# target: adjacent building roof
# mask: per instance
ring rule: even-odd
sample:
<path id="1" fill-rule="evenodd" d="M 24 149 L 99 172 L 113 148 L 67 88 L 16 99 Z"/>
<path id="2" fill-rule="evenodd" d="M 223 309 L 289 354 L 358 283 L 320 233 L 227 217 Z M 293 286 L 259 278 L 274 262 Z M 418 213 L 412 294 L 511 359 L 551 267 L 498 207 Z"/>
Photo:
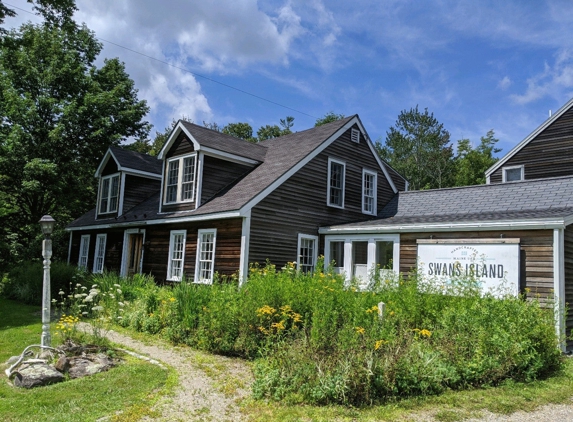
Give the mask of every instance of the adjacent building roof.
<path id="1" fill-rule="evenodd" d="M 186 129 L 202 146 L 206 145 L 237 154 L 244 154 L 247 158 L 264 160 L 242 179 L 195 210 L 164 213 L 159 213 L 159 193 L 131 209 L 124 215 L 117 219 L 95 220 L 95 209 L 69 224 L 70 228 L 108 224 L 146 222 L 150 224 L 172 219 L 195 219 L 215 214 L 219 216 L 224 213 L 229 216 L 238 215 L 239 211 L 251 207 L 277 186 L 294 171 L 314 157 L 331 141 L 360 120 L 355 115 L 317 127 L 283 136 L 279 138 L 266 140 L 258 144 L 253 144 L 186 122 L 182 122 Z"/>
<path id="2" fill-rule="evenodd" d="M 565 113 L 573 106 L 573 98 L 554 113 L 538 127 L 504 156 L 485 172 L 486 179 L 489 180 L 489 178 L 495 171 L 501 167 L 510 159 L 521 150 L 554 122 Z"/>
<path id="3" fill-rule="evenodd" d="M 444 228 L 444 229 L 463 226 L 472 227 L 500 225 L 526 225 L 573 218 L 573 176 L 539 179 L 527 181 L 421 191 L 400 192 L 382 209 L 377 218 L 369 221 L 333 226 L 321 229 L 321 233 L 330 233 L 354 231 L 415 231 L 427 227 L 431 229 Z"/>

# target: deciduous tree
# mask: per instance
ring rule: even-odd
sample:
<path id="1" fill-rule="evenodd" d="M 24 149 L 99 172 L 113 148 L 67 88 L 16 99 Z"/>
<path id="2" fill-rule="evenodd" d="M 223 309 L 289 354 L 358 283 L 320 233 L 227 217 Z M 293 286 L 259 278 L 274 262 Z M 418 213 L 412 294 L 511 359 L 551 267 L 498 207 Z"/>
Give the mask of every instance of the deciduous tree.
<path id="1" fill-rule="evenodd" d="M 488 131 L 485 137 L 481 137 L 479 146 L 473 148 L 470 139 L 465 139 L 459 140 L 457 144 L 457 154 L 455 160 L 455 186 L 462 186 L 483 184 L 486 182 L 485 175 L 485 171 L 495 163 L 499 159 L 493 156 L 501 151 L 501 149 L 494 147 L 499 140 L 495 138 L 494 129 Z"/>

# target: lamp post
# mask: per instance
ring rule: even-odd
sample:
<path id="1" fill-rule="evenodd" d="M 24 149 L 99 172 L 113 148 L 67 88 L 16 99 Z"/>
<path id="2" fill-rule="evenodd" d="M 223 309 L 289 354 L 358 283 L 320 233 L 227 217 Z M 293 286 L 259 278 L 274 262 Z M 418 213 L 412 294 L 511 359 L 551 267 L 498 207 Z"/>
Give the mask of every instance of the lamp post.
<path id="1" fill-rule="evenodd" d="M 52 252 L 52 242 L 50 238 L 51 233 L 52 233 L 55 221 L 50 215 L 44 215 L 39 222 L 43 233 L 45 237 L 42 243 L 43 269 L 43 284 L 42 307 L 42 326 L 41 345 L 44 347 L 51 347 L 50 323 L 51 313 L 50 271 L 50 267 Z"/>

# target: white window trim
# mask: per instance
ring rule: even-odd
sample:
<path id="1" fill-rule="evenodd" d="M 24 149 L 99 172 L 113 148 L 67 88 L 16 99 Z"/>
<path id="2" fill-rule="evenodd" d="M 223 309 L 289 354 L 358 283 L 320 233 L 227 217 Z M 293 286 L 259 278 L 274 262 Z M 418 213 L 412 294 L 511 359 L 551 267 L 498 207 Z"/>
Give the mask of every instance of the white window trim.
<path id="1" fill-rule="evenodd" d="M 315 244 L 313 256 L 313 271 L 316 270 L 316 267 L 318 256 L 319 239 L 318 236 L 300 233 L 298 234 L 297 251 L 297 270 L 300 271 L 301 269 L 301 258 L 300 254 L 301 244 L 302 239 L 308 239 L 313 240 Z"/>
<path id="2" fill-rule="evenodd" d="M 146 233 L 145 229 L 126 229 L 124 232 L 122 254 L 122 258 L 120 271 L 120 275 L 125 277 L 127 275 L 128 251 L 128 244 L 129 234 L 136 234 L 140 233 L 143 234 L 143 243 L 145 243 L 145 239 Z M 142 266 L 144 252 L 144 248 L 142 248 L 140 263 L 140 270 Z"/>
<path id="3" fill-rule="evenodd" d="M 80 239 L 79 255 L 78 260 L 78 269 L 82 269 L 87 270 L 87 267 L 89 259 L 89 251 L 90 239 L 90 235 L 82 235 Z M 84 241 L 85 241 L 87 245 L 86 249 L 85 258 L 85 264 L 82 265 L 82 257 L 83 257 L 82 253 Z"/>
<path id="4" fill-rule="evenodd" d="M 195 274 L 195 278 L 194 282 L 200 284 L 212 284 L 215 272 L 215 263 L 216 247 L 217 229 L 198 229 L 197 248 L 196 257 Z M 207 279 L 200 279 L 200 258 L 201 252 L 202 236 L 205 234 L 210 234 L 213 233 L 213 248 L 211 264 L 212 268 L 211 277 Z"/>
<path id="5" fill-rule="evenodd" d="M 107 234 L 97 234 L 96 239 L 94 255 L 93 269 L 92 272 L 95 273 L 103 273 L 105 266 L 106 243 L 107 239 Z M 98 258 L 98 254 L 100 250 L 100 242 L 103 242 L 103 254 L 101 257 L 101 267 L 99 270 L 97 267 Z"/>
<path id="6" fill-rule="evenodd" d="M 328 206 L 337 208 L 344 209 L 345 197 L 345 184 L 346 162 L 337 159 L 328 158 L 328 162 L 327 185 L 327 204 Z M 342 181 L 342 205 L 334 204 L 330 202 L 331 194 L 330 196 L 331 190 L 331 169 L 333 163 L 335 163 L 343 166 Z"/>
<path id="7" fill-rule="evenodd" d="M 186 244 L 187 230 L 171 230 L 170 233 L 169 249 L 168 258 L 167 273 L 166 280 L 171 281 L 181 281 L 183 277 L 184 273 L 185 254 L 186 248 Z M 183 236 L 183 240 L 182 251 L 183 251 L 181 263 L 181 275 L 178 277 L 171 277 L 172 269 L 172 257 L 174 245 L 174 240 L 175 236 L 180 234 L 184 235 Z"/>
<path id="8" fill-rule="evenodd" d="M 520 169 L 521 171 L 521 176 L 519 181 L 523 181 L 524 179 L 524 165 L 517 165 L 513 166 L 510 166 L 502 167 L 502 182 L 505 183 L 507 182 L 506 177 L 506 172 L 507 170 Z"/>
<path id="9" fill-rule="evenodd" d="M 351 130 L 351 141 L 357 143 L 361 142 L 360 141 L 360 130 L 353 128 Z"/>
<path id="10" fill-rule="evenodd" d="M 377 215 L 377 172 L 363 169 L 362 174 L 362 213 L 370 215 Z M 373 176 L 373 207 L 372 211 L 367 211 L 365 208 L 366 203 L 365 198 L 365 188 L 364 184 L 366 175 Z"/>
<path id="11" fill-rule="evenodd" d="M 166 160 L 166 164 L 164 168 L 163 187 L 163 205 L 169 205 L 192 202 L 195 201 L 197 194 L 198 180 L 198 160 L 197 153 L 193 151 L 193 153 L 180 156 L 172 157 Z M 184 168 L 184 160 L 193 157 L 195 162 L 194 164 L 193 179 L 194 177 L 192 195 L 190 199 L 181 200 L 182 192 Z M 169 176 L 169 167 L 170 163 L 178 160 L 179 165 L 176 196 L 176 200 L 171 202 L 167 202 L 167 191 Z"/>
<path id="12" fill-rule="evenodd" d="M 376 264 L 376 242 L 381 241 L 393 241 L 393 266 L 392 270 L 395 274 L 399 274 L 400 260 L 400 234 L 354 234 L 356 235 L 341 236 L 339 235 L 325 236 L 325 249 L 324 253 L 325 257 L 325 270 L 327 270 L 330 257 L 330 242 L 344 241 L 344 271 L 347 281 L 350 281 L 352 274 L 352 242 L 361 241 L 368 241 L 368 254 L 367 265 L 369 269 L 373 268 Z"/>
<path id="13" fill-rule="evenodd" d="M 112 174 L 106 176 L 102 176 L 99 185 L 99 200 L 97 204 L 97 214 L 101 215 L 104 214 L 108 214 L 117 212 L 119 208 L 119 204 L 121 196 L 121 185 L 120 172 Z M 116 209 L 110 209 L 112 186 L 114 177 L 118 177 L 118 193 L 116 205 Z M 106 211 L 101 211 L 101 203 L 103 199 L 102 194 L 103 194 L 104 182 L 106 179 L 110 179 L 109 189 L 108 194 L 107 201 L 107 207 Z"/>

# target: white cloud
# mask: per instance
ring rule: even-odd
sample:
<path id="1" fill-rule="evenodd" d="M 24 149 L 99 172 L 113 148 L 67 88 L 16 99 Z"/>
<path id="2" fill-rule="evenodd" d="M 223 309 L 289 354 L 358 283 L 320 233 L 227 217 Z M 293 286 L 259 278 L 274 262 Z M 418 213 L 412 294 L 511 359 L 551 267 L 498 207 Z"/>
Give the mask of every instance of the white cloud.
<path id="1" fill-rule="evenodd" d="M 504 77 L 504 78 L 500 80 L 498 84 L 498 88 L 503 89 L 501 90 L 506 90 L 512 83 L 511 79 L 507 76 Z"/>
<path id="2" fill-rule="evenodd" d="M 569 99 L 573 94 L 573 51 L 565 49 L 558 53 L 553 66 L 545 62 L 543 71 L 527 80 L 527 88 L 524 93 L 510 96 L 516 103 L 521 105 L 530 103 L 544 97 L 548 96 L 560 101 L 564 99 Z"/>

